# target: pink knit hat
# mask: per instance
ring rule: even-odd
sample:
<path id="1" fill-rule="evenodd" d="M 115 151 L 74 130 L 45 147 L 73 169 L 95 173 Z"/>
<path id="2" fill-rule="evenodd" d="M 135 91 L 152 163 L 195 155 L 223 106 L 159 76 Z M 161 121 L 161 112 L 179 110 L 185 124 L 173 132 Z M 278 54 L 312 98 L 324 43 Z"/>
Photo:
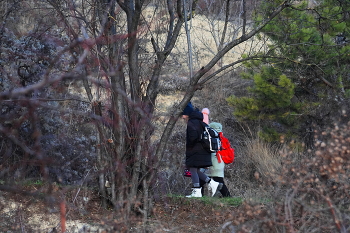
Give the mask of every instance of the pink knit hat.
<path id="1" fill-rule="evenodd" d="M 203 118 L 203 122 L 206 122 L 204 123 L 209 124 L 209 114 L 210 112 L 208 108 L 203 108 L 202 110 Z"/>

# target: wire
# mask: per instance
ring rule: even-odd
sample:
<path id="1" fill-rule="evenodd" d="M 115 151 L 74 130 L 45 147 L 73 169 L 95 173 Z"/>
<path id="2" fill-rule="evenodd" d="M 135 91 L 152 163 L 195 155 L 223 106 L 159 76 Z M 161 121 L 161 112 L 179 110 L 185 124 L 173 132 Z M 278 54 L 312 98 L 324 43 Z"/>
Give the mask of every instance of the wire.
<path id="1" fill-rule="evenodd" d="M 185 21 L 185 28 L 187 37 L 188 51 L 188 64 L 190 72 L 190 83 L 193 75 L 192 54 L 192 48 L 191 44 L 190 31 L 188 27 L 188 15 L 187 10 L 186 1 L 184 1 L 184 5 Z M 191 14 L 189 19 L 193 18 L 192 17 L 192 12 L 191 10 Z M 192 6 L 192 0 L 190 0 L 190 6 Z"/>

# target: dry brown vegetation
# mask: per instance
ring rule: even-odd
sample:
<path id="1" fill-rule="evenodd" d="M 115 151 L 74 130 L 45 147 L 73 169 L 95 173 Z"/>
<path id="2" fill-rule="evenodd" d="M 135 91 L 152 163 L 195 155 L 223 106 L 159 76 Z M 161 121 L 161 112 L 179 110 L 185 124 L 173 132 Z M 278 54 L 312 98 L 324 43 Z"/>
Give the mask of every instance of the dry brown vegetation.
<path id="1" fill-rule="evenodd" d="M 315 151 L 306 153 L 301 156 L 292 151 L 280 153 L 281 159 L 280 158 L 281 166 L 277 171 L 271 166 L 270 177 L 263 182 L 266 189 L 269 193 L 270 197 L 270 201 L 266 203 L 253 202 L 247 201 L 240 210 L 238 215 L 233 220 L 237 225 L 242 224 L 243 232 L 348 232 L 350 228 L 349 221 L 350 206 L 349 199 L 349 145 L 349 134 L 350 124 L 348 116 L 348 111 L 343 111 L 343 115 L 340 119 L 336 119 L 334 125 L 321 132 L 316 132 L 316 138 Z"/>
<path id="2" fill-rule="evenodd" d="M 166 149 L 160 160 L 160 167 L 152 167 L 158 160 L 152 156 L 154 148 L 147 142 L 142 144 L 142 159 L 146 158 L 133 177 L 137 182 L 132 183 L 127 169 L 139 161 L 133 159 L 134 154 L 131 149 L 138 148 L 134 142 L 140 128 L 132 124 L 137 133 L 126 136 L 128 145 L 125 156 L 117 153 L 112 130 L 113 121 L 110 109 L 111 99 L 96 102 L 74 95 L 82 92 L 83 81 L 99 85 L 93 91 L 102 89 L 102 85 L 88 75 L 63 77 L 53 84 L 52 88 L 34 90 L 37 99 L 20 99 L 2 101 L 2 119 L 5 124 L 1 129 L 0 206 L 0 231 L 7 232 L 209 232 L 348 232 L 350 219 L 349 212 L 349 122 L 346 108 L 341 119 L 335 119 L 336 125 L 316 133 L 315 150 L 303 151 L 301 146 L 289 143 L 275 144 L 263 142 L 258 137 L 259 126 L 241 124 L 232 115 L 234 109 L 226 104 L 226 98 L 233 93 L 237 96 L 243 95 L 249 82 L 238 78 L 238 67 L 217 79 L 214 78 L 196 93 L 192 101 L 199 109 L 206 107 L 211 110 L 210 119 L 223 124 L 225 136 L 229 138 L 236 151 L 236 162 L 226 167 L 226 183 L 234 198 L 226 199 L 207 198 L 197 199 L 187 199 L 183 196 L 190 190 L 191 180 L 183 176 L 184 161 L 185 123 L 177 120 Z M 177 55 L 171 55 L 169 73 L 160 77 L 161 89 L 152 121 L 155 132 L 150 141 L 157 142 L 171 112 L 188 88 L 187 70 L 182 59 L 178 64 Z M 17 71 L 24 77 L 27 70 L 9 55 L 7 62 L 12 62 L 18 70 L 11 70 L 8 64 L 3 65 L 10 81 L 1 86 L 6 90 L 13 84 L 22 87 L 16 75 Z M 39 43 L 34 37 L 23 37 L 21 43 L 30 48 Z M 97 164 L 97 154 L 105 154 L 105 163 Z M 111 88 L 103 86 L 106 96 L 116 92 Z M 187 53 L 186 47 L 178 49 L 180 57 Z M 130 104 L 130 109 L 139 110 L 141 104 Z M 55 77 L 62 67 L 55 67 L 51 76 Z M 18 45 L 8 43 L 12 46 L 4 46 L 4 52 Z M 27 92 L 17 94 L 22 98 L 34 93 Z M 104 183 L 99 188 L 97 179 L 102 176 Z M 156 176 L 146 181 L 149 170 Z M 133 197 L 128 191 L 132 185 L 135 191 Z M 207 59 L 197 60 L 197 68 Z M 202 16 L 196 16 L 192 21 L 203 20 Z M 132 159 L 117 164 L 129 155 Z M 62 66 L 66 67 L 67 59 L 62 58 Z M 28 78 L 26 85 L 37 82 Z M 27 57 L 36 58 L 35 51 Z M 52 55 L 39 52 L 40 57 Z M 82 76 L 87 79 L 74 82 Z M 210 53 L 209 49 L 198 55 Z M 185 37 L 181 37 L 180 43 L 185 42 Z M 151 61 L 154 57 L 150 56 L 145 61 Z M 210 34 L 198 34 L 206 38 Z M 96 137 L 101 129 L 105 132 Z M 54 49 L 52 44 L 45 49 Z M 96 61 L 93 55 L 89 61 Z M 245 47 L 237 47 L 238 52 Z M 148 203 L 151 209 L 144 208 Z M 95 74 L 92 67 L 90 75 Z M 131 211 L 126 213 L 127 205 Z M 30 135 L 36 135 L 32 141 Z M 207 47 L 214 47 L 212 42 Z M 34 41 L 27 44 L 23 41 Z M 144 73 L 150 72 L 145 68 Z M 97 124 L 102 128 L 96 129 Z M 111 184 L 118 184 L 112 188 Z M 124 101 L 128 104 L 133 101 Z"/>
<path id="3" fill-rule="evenodd" d="M 62 220 L 61 202 L 55 202 L 64 195 L 66 208 L 65 217 L 67 232 L 180 232 L 188 231 L 197 232 L 342 232 L 348 232 L 350 225 L 349 180 L 348 182 L 350 164 L 349 157 L 350 139 L 350 124 L 346 115 L 331 127 L 318 133 L 315 153 L 307 153 L 302 156 L 291 150 L 280 150 L 278 154 L 276 148 L 271 147 L 256 140 L 252 140 L 247 143 L 247 147 L 240 148 L 241 154 L 237 154 L 236 164 L 228 166 L 226 179 L 230 189 L 235 197 L 230 202 L 223 199 L 208 198 L 198 199 L 188 199 L 176 194 L 184 194 L 184 185 L 190 183 L 189 179 L 181 177 L 181 169 L 176 166 L 169 167 L 168 172 L 173 172 L 173 177 L 168 180 L 183 179 L 183 183 L 177 181 L 175 187 L 168 183 L 166 191 L 162 192 L 160 182 L 156 185 L 155 191 L 160 193 L 154 201 L 152 214 L 145 223 L 141 216 L 135 215 L 126 221 L 122 213 L 115 209 L 103 209 L 97 191 L 90 190 L 85 187 L 67 187 L 31 182 L 21 187 L 21 193 L 16 190 L 16 194 L 8 195 L 12 192 L 2 193 L 1 203 L 2 217 L 1 229 L 5 232 L 54 232 L 54 228 L 60 233 Z M 257 153 L 257 149 L 262 151 L 259 162 L 253 158 Z M 169 157 L 174 163 L 180 163 L 181 159 L 177 162 L 175 157 Z M 280 156 L 279 163 L 269 161 L 276 160 L 276 156 Z M 173 193 L 173 195 L 163 195 L 159 192 L 166 193 Z"/>
<path id="4" fill-rule="evenodd" d="M 4 220 L 0 227 L 4 232 L 52 232 L 54 228 L 60 233 L 63 218 L 67 232 L 126 232 L 182 232 L 186 231 L 201 232 L 347 232 L 349 228 L 349 183 L 348 179 L 349 159 L 349 135 L 350 129 L 346 110 L 340 119 L 334 119 L 336 123 L 323 131 L 317 132 L 315 150 L 303 152 L 292 144 L 271 145 L 258 139 L 256 129 L 247 127 L 236 122 L 228 106 L 215 107 L 218 102 L 223 102 L 229 93 L 221 91 L 212 98 L 207 98 L 212 87 L 208 86 L 199 92 L 198 98 L 193 101 L 198 108 L 207 107 L 211 110 L 211 120 L 223 122 L 225 135 L 228 136 L 236 150 L 236 162 L 226 167 L 226 182 L 234 198 L 228 202 L 221 199 L 204 198 L 200 200 L 183 198 L 190 188 L 190 179 L 182 176 L 185 122 L 179 121 L 174 131 L 156 180 L 152 186 L 154 197 L 152 213 L 145 222 L 143 216 L 136 213 L 126 220 L 124 213 L 110 207 L 106 209 L 102 206 L 99 192 L 85 183 L 79 185 L 63 186 L 36 180 L 23 181 L 1 193 L 1 215 Z M 240 88 L 247 84 L 236 81 L 229 82 L 231 77 L 211 84 L 217 86 L 224 81 L 231 88 Z M 62 216 L 62 200 L 64 200 L 65 210 Z"/>
<path id="5" fill-rule="evenodd" d="M 243 200 L 242 204 L 237 206 L 222 199 L 205 198 L 201 199 L 187 199 L 182 196 L 187 191 L 183 188 L 190 183 L 189 179 L 181 176 L 181 156 L 176 157 L 173 153 L 168 158 L 173 165 L 162 171 L 168 174 L 162 186 L 161 178 L 154 187 L 156 192 L 152 214 L 145 223 L 140 216 L 135 215 L 126 221 L 123 214 L 114 209 L 103 209 L 97 191 L 90 190 L 85 187 L 65 187 L 32 182 L 27 185 L 21 186 L 22 191 L 12 195 L 8 195 L 12 192 L 2 193 L 1 204 L 3 221 L 0 228 L 7 232 L 53 232 L 53 228 L 60 232 L 62 220 L 59 198 L 64 196 L 66 206 L 65 219 L 67 232 L 182 232 L 186 231 L 199 232 L 342 232 L 349 232 L 349 172 L 350 124 L 346 115 L 342 119 L 326 130 L 318 133 L 315 153 L 307 153 L 302 156 L 291 150 L 278 150 L 257 140 L 249 140 L 246 147 L 239 148 L 235 164 L 227 166 L 226 179 L 230 190 L 238 204 Z M 166 182 L 177 179 L 175 183 Z M 259 160 L 253 158 L 259 154 Z M 172 196 L 164 195 L 171 192 Z"/>

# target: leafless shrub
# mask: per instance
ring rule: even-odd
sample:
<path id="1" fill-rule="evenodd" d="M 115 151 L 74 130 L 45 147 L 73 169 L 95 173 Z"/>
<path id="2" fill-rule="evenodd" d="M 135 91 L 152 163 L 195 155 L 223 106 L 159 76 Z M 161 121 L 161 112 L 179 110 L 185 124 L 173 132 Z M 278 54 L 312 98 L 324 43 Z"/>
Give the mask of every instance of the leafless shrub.
<path id="1" fill-rule="evenodd" d="M 186 136 L 185 132 L 186 128 L 186 124 L 181 119 L 175 127 L 168 145 L 163 159 L 161 162 L 161 166 L 158 172 L 156 187 L 155 198 L 158 199 L 163 199 L 165 195 L 171 194 L 176 195 L 184 195 L 191 187 L 191 179 L 183 176 L 185 165 L 185 146 Z"/>
<path id="2" fill-rule="evenodd" d="M 168 95 L 178 91 L 184 91 L 188 85 L 189 81 L 189 78 L 187 77 L 180 77 L 168 75 L 164 75 L 161 80 L 160 83 L 160 93 Z"/>
<path id="3" fill-rule="evenodd" d="M 270 200 L 261 205 L 262 201 L 247 201 L 242 207 L 233 220 L 234 224 L 240 227 L 240 232 L 348 232 L 350 228 L 349 221 L 350 198 L 349 187 L 349 170 L 350 166 L 349 153 L 350 140 L 349 142 L 350 123 L 348 120 L 347 113 L 343 111 L 343 116 L 341 120 L 337 120 L 334 126 L 316 134 L 316 149 L 312 155 L 304 156 L 299 160 L 292 151 L 282 153 L 283 159 L 282 166 L 278 173 L 275 173 L 265 185 L 271 195 Z"/>
<path id="4" fill-rule="evenodd" d="M 14 27 L 5 28 L 1 24 L 1 57 L 0 66 L 3 86 L 0 93 L 2 120 L 0 125 L 1 149 L 1 168 L 0 181 L 6 185 L 0 185 L 2 191 L 55 200 L 44 203 L 50 206 L 60 206 L 61 231 L 65 232 L 66 208 L 79 209 L 86 196 L 79 191 L 80 185 L 99 180 L 99 184 L 92 187 L 99 189 L 98 197 L 102 197 L 102 208 L 112 207 L 117 211 L 110 222 L 120 231 L 128 231 L 132 213 L 141 214 L 145 224 L 151 210 L 154 190 L 159 197 L 168 191 L 175 193 L 181 191 L 176 187 L 185 187 L 186 181 L 182 174 L 182 150 L 171 150 L 164 152 L 165 145 L 179 113 L 167 115 L 170 119 L 159 144 L 152 144 L 159 139 L 150 140 L 154 131 L 152 123 L 155 103 L 158 95 L 158 80 L 161 70 L 167 67 L 166 58 L 172 50 L 183 23 L 181 13 L 181 2 L 167 1 L 169 8 L 157 8 L 156 17 L 146 22 L 146 18 L 141 17 L 144 1 L 138 2 L 131 8 L 119 1 L 43 1 L 16 1 L 16 9 L 29 10 L 30 15 L 35 15 L 35 26 L 32 32 L 23 37 L 22 30 L 12 34 Z M 29 192 L 10 186 L 17 181 L 31 177 L 38 177 L 49 183 L 46 188 Z M 69 188 L 57 191 L 52 180 L 65 185 L 72 184 L 78 189 L 72 197 Z M 203 77 L 226 52 L 222 51 L 213 57 L 213 64 L 207 64 L 204 73 L 198 73 L 197 78 Z M 183 108 L 189 96 L 193 96 L 198 82 L 196 81 L 186 90 L 186 94 L 181 102 Z M 176 147 L 181 147 L 183 138 L 175 130 L 173 135 Z M 225 93 L 212 100 L 223 104 L 228 88 L 224 87 Z M 174 83 L 165 87 L 166 92 L 174 88 L 183 88 L 182 84 Z M 83 84 L 88 95 L 84 98 L 71 92 L 79 93 Z M 168 40 L 155 33 L 164 32 L 161 27 L 168 28 Z M 150 53 L 144 43 L 152 41 L 154 53 Z M 222 120 L 226 123 L 236 122 L 229 117 Z M 163 159 L 164 167 L 157 165 L 157 159 Z M 234 45 L 226 42 L 227 49 L 232 49 Z M 175 19 L 178 23 L 175 28 L 171 26 Z M 151 32 L 153 25 L 160 27 Z M 153 172 L 161 167 L 161 173 Z M 243 42 L 249 37 L 241 36 Z M 246 20 L 240 24 L 245 28 Z M 283 9 L 278 7 L 276 14 Z M 223 40 L 219 47 L 225 45 Z M 161 175 L 155 179 L 156 173 Z M 125 26 L 124 22 L 132 23 Z M 207 95 L 212 93 L 207 89 Z M 139 18 L 143 18 L 138 25 Z"/>

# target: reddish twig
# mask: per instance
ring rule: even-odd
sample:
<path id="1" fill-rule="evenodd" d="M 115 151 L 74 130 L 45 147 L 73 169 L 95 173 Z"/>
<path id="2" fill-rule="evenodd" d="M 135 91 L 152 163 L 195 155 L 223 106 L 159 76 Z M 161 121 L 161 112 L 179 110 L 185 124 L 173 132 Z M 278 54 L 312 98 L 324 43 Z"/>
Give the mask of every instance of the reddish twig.
<path id="1" fill-rule="evenodd" d="M 62 201 L 60 204 L 60 212 L 61 228 L 61 232 L 64 233 L 66 230 L 66 206 L 65 201 Z"/>

